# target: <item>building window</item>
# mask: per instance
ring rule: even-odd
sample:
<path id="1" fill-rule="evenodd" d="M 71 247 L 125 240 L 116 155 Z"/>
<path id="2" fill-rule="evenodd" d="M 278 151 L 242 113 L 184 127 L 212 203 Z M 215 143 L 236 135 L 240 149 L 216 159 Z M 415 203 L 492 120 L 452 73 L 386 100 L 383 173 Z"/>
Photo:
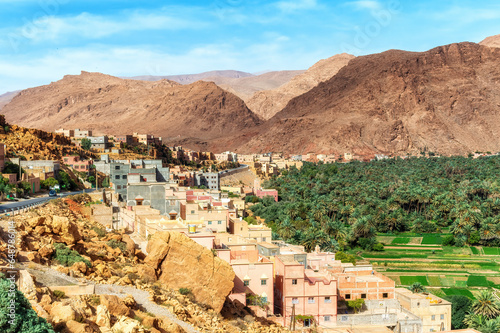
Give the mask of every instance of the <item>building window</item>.
<path id="1" fill-rule="evenodd" d="M 383 293 L 383 298 L 388 298 L 388 293 Z"/>
<path id="2" fill-rule="evenodd" d="M 331 303 L 331 298 L 329 297 L 325 297 L 324 302 L 325 303 Z"/>
<path id="3" fill-rule="evenodd" d="M 292 279 L 292 285 L 297 285 L 297 279 Z"/>
<path id="4" fill-rule="evenodd" d="M 315 302 L 315 301 L 314 297 L 308 297 L 308 303 L 310 304 L 314 304 Z"/>
<path id="5" fill-rule="evenodd" d="M 119 175 L 115 175 L 115 179 L 119 180 L 120 178 L 120 176 Z"/>
<path id="6" fill-rule="evenodd" d="M 263 237 L 262 240 L 264 242 L 266 242 L 266 237 Z"/>
<path id="7" fill-rule="evenodd" d="M 298 298 L 292 298 L 292 304 L 299 304 Z"/>
<path id="8" fill-rule="evenodd" d="M 212 225 L 212 221 L 208 221 L 208 225 Z"/>
<path id="9" fill-rule="evenodd" d="M 123 175 L 122 178 L 123 179 L 127 179 L 127 175 Z"/>
<path id="10" fill-rule="evenodd" d="M 267 280 L 266 279 L 262 279 L 261 281 L 261 285 L 263 286 L 267 285 Z"/>
<path id="11" fill-rule="evenodd" d="M 432 315 L 431 318 L 432 321 L 434 321 L 436 316 L 434 315 Z"/>
<path id="12" fill-rule="evenodd" d="M 191 210 L 191 214 L 195 214 L 195 210 Z"/>
<path id="13" fill-rule="evenodd" d="M 123 187 L 121 185 L 117 185 L 116 187 L 117 189 L 121 189 Z"/>
<path id="14" fill-rule="evenodd" d="M 115 168 L 115 170 L 120 170 L 120 166 L 118 165 L 116 165 Z"/>
<path id="15" fill-rule="evenodd" d="M 222 221 L 218 221 L 218 224 L 221 225 L 222 223 Z"/>
<path id="16" fill-rule="evenodd" d="M 446 319 L 444 318 L 444 314 L 441 314 L 440 317 L 441 321 L 442 320 Z"/>
<path id="17" fill-rule="evenodd" d="M 324 321 L 327 322 L 329 322 L 331 318 L 329 315 L 325 315 L 324 317 Z"/>
<path id="18" fill-rule="evenodd" d="M 244 282 L 244 286 L 249 286 L 249 280 L 245 280 Z"/>
<path id="19" fill-rule="evenodd" d="M 366 294 L 361 294 L 361 298 L 364 299 L 366 299 Z"/>
<path id="20" fill-rule="evenodd" d="M 345 299 L 351 299 L 351 295 L 350 294 L 346 294 L 345 297 Z"/>

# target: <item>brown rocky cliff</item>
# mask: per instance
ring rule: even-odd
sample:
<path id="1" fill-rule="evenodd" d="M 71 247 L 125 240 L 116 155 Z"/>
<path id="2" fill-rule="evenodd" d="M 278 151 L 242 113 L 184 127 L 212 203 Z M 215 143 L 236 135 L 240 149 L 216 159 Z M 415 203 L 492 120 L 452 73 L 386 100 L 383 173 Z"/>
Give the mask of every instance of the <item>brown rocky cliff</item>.
<path id="1" fill-rule="evenodd" d="M 440 47 L 419 53 L 392 50 L 382 53 L 353 59 L 332 78 L 293 100 L 281 111 L 259 129 L 259 134 L 249 138 L 247 143 L 240 147 L 239 151 L 323 152 L 351 152 L 362 155 L 380 152 L 385 153 L 404 154 L 425 149 L 443 154 L 465 154 L 474 150 L 500 152 L 500 97 L 498 93 L 500 82 L 500 49 L 491 48 L 472 43 L 460 43 Z"/>
<path id="2" fill-rule="evenodd" d="M 148 244 L 147 248 L 148 254 L 144 261 L 146 265 L 156 270 L 156 274 L 159 281 L 166 286 L 173 289 L 188 288 L 194 296 L 197 303 L 206 304 L 218 312 L 220 312 L 226 299 L 233 287 L 235 274 L 231 267 L 228 263 L 217 257 L 209 250 L 190 239 L 185 234 L 174 232 L 160 232 L 154 234 Z"/>
<path id="3" fill-rule="evenodd" d="M 19 125 L 53 131 L 58 128 L 85 128 L 108 134 L 123 134 L 135 132 L 146 132 L 169 139 L 197 138 L 204 140 L 227 136 L 260 123 L 260 119 L 246 107 L 245 103 L 238 97 L 222 89 L 213 83 L 200 81 L 187 85 L 183 85 L 165 80 L 154 82 L 121 79 L 103 74 L 82 72 L 82 75 L 66 76 L 61 80 L 44 86 L 23 90 L 7 105 L 2 110 L 8 121 Z"/>
<path id="4" fill-rule="evenodd" d="M 320 60 L 306 71 L 294 77 L 288 82 L 275 89 L 256 92 L 250 99 L 245 101 L 249 108 L 263 119 L 269 119 L 284 108 L 291 99 L 309 91 L 318 84 L 331 78 L 355 56 L 343 53 L 329 58 Z"/>
<path id="5" fill-rule="evenodd" d="M 492 47 L 500 48 L 500 35 L 494 35 L 496 36 L 492 36 L 488 37 L 479 43 L 481 45 Z"/>

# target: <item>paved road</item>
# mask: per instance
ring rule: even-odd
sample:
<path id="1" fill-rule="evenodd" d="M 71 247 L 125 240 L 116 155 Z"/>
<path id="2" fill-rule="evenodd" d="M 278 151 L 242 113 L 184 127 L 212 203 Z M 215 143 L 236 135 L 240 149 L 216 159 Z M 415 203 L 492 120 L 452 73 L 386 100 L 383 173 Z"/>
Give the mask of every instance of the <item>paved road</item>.
<path id="1" fill-rule="evenodd" d="M 45 197 L 23 200 L 6 203 L 0 205 L 0 213 L 2 213 L 6 210 L 11 211 L 9 210 L 23 208 L 31 205 L 35 205 L 57 198 L 65 197 L 71 195 L 83 193 L 83 191 L 74 191 L 72 192 L 60 193 L 58 197 L 49 197 L 48 195 Z M 88 189 L 84 192 L 89 193 L 95 191 L 95 189 Z"/>

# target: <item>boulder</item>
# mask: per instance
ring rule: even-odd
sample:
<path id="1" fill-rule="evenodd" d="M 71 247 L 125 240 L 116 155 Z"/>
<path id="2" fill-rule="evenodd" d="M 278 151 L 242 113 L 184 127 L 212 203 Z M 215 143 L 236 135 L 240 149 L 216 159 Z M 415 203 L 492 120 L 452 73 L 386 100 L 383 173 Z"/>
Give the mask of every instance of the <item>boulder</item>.
<path id="1" fill-rule="evenodd" d="M 111 327 L 111 323 L 110 314 L 106 306 L 101 304 L 102 305 L 97 306 L 96 311 L 96 324 L 101 327 L 105 327 L 109 328 Z"/>
<path id="2" fill-rule="evenodd" d="M 65 323 L 66 328 L 61 331 L 64 333 L 92 333 L 95 331 L 87 324 L 78 322 L 74 320 L 70 320 Z"/>
<path id="3" fill-rule="evenodd" d="M 177 333 L 182 333 L 186 332 L 183 328 L 169 319 L 165 317 L 164 317 L 160 319 L 159 319 L 157 324 L 157 328 L 162 332 Z"/>
<path id="4" fill-rule="evenodd" d="M 51 255 L 54 253 L 55 249 L 53 245 L 52 244 L 48 244 L 43 246 L 42 246 L 38 252 L 41 257 L 46 259 L 50 259 Z"/>
<path id="5" fill-rule="evenodd" d="M 126 250 L 127 250 L 129 254 L 134 255 L 135 253 L 136 246 L 135 242 L 131 239 L 129 235 L 125 234 L 124 234 L 121 241 L 125 243 L 126 245 Z"/>
<path id="6" fill-rule="evenodd" d="M 138 333 L 141 327 L 140 323 L 136 320 L 124 316 L 120 316 L 117 322 L 113 325 L 112 330 L 115 333 Z"/>
<path id="7" fill-rule="evenodd" d="M 50 314 L 52 318 L 52 323 L 56 324 L 69 321 L 72 320 L 80 321 L 82 319 L 81 318 L 78 314 L 69 304 L 65 304 L 62 302 L 57 302 L 52 304 L 52 306 L 50 310 Z"/>
<path id="8" fill-rule="evenodd" d="M 140 263 L 137 267 L 137 274 L 142 277 L 145 281 L 150 282 L 154 282 L 157 280 L 156 273 L 155 269 L 150 266 L 141 264 Z"/>
<path id="9" fill-rule="evenodd" d="M 53 216 L 51 221 L 46 224 L 51 228 L 53 233 L 60 236 L 60 241 L 64 242 L 65 244 L 70 245 L 74 244 L 80 240 L 81 240 L 81 236 L 79 232 L 76 224 L 72 222 L 66 217 L 57 216 Z"/>
<path id="10" fill-rule="evenodd" d="M 212 251 L 198 244 L 189 238 L 184 234 L 176 232 L 160 232 L 153 235 L 147 246 L 148 255 L 145 260 L 146 265 L 157 270 L 158 280 L 166 286 L 173 289 L 186 288 L 190 289 L 197 303 L 206 304 L 219 313 L 222 308 L 225 300 L 227 296 L 231 291 L 234 285 L 233 281 L 235 276 L 235 273 L 229 264 L 223 260 L 213 255 Z"/>
<path id="11" fill-rule="evenodd" d="M 100 304 L 106 307 L 111 315 L 118 316 L 129 316 L 130 312 L 130 310 L 120 298 L 116 296 L 112 295 L 100 295 Z"/>
<path id="12" fill-rule="evenodd" d="M 87 265 L 83 262 L 77 262 L 73 264 L 70 269 L 74 271 L 77 271 L 81 273 L 85 274 L 87 270 Z"/>

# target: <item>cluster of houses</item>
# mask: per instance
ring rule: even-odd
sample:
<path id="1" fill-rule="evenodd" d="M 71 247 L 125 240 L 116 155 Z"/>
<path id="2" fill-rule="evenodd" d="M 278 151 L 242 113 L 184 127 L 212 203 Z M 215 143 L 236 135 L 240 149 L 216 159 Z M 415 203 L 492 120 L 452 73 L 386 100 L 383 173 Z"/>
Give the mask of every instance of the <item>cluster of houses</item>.
<path id="1" fill-rule="evenodd" d="M 251 224 L 244 220 L 246 195 L 269 196 L 278 201 L 278 193 L 274 190 L 263 190 L 257 181 L 252 188 L 219 186 L 220 173 L 200 173 L 198 177 L 188 178 L 195 183 L 194 187 L 184 186 L 186 171 L 179 167 L 176 174 L 162 166 L 159 160 L 117 160 L 101 163 L 108 167 L 103 171 L 109 174 L 112 190 L 104 192 L 104 201 L 108 204 L 91 206 L 92 218 L 111 228 L 126 228 L 132 232 L 132 237 L 145 252 L 148 236 L 160 231 L 172 231 L 184 233 L 189 238 L 211 250 L 231 265 L 235 273 L 234 288 L 228 298 L 234 302 L 239 302 L 252 308 L 256 314 L 285 326 L 336 328 L 356 326 L 371 326 L 390 329 L 396 332 L 434 332 L 451 330 L 451 303 L 429 294 L 414 294 L 405 289 L 396 288 L 394 281 L 375 271 L 370 264 L 355 265 L 335 260 L 335 253 L 325 252 L 318 248 L 309 254 L 302 246 L 292 245 L 273 239 L 271 229 L 263 224 Z M 364 300 L 364 310 L 356 314 L 347 306 L 348 302 L 358 299 Z M 198 188 L 204 176 L 207 186 Z M 214 176 L 214 187 L 209 185 Z"/>

